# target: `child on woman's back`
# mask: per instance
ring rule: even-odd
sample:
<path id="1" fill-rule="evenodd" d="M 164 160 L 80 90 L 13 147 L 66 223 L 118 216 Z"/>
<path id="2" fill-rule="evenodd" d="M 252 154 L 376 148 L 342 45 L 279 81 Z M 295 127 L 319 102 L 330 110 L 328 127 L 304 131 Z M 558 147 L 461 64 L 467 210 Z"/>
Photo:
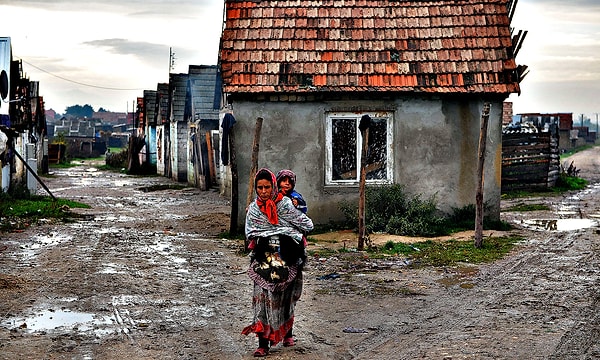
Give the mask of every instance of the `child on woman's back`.
<path id="1" fill-rule="evenodd" d="M 306 202 L 300 193 L 295 190 L 296 176 L 294 172 L 288 169 L 284 169 L 279 171 L 276 176 L 277 185 L 283 195 L 291 198 L 292 202 L 297 209 L 304 213 L 307 213 L 307 206 Z"/>

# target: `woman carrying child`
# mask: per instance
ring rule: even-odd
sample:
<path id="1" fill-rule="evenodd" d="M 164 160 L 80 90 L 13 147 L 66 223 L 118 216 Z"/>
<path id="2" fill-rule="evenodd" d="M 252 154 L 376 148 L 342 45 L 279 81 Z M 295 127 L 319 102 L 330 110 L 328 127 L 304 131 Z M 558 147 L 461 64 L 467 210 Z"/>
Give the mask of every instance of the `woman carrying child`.
<path id="1" fill-rule="evenodd" d="M 246 217 L 245 228 L 246 237 L 250 240 L 251 262 L 248 273 L 254 284 L 252 303 L 254 311 L 253 323 L 243 329 L 242 334 L 255 333 L 259 340 L 259 346 L 254 353 L 255 357 L 267 356 L 270 347 L 282 341 L 284 346 L 295 346 L 292 330 L 294 321 L 294 307 L 302 292 L 302 266 L 305 260 L 303 241 L 303 236 L 314 228 L 312 220 L 294 207 L 292 200 L 277 191 L 277 181 L 274 173 L 264 168 L 257 172 L 254 183 L 257 198 L 249 205 Z"/>

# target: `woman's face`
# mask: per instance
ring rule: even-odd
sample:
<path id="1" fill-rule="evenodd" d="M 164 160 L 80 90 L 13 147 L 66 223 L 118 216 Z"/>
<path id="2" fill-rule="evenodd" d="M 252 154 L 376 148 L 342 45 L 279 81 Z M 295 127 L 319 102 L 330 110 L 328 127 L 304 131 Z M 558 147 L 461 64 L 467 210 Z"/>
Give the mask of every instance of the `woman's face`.
<path id="1" fill-rule="evenodd" d="M 282 190 L 284 194 L 288 194 L 291 192 L 292 188 L 292 183 L 288 177 L 283 177 L 280 181 L 278 185 L 281 190 Z"/>
<path id="2" fill-rule="evenodd" d="M 265 179 L 261 179 L 257 181 L 256 188 L 257 194 L 260 199 L 264 201 L 265 201 L 271 198 L 273 187 L 271 183 L 271 182 Z"/>

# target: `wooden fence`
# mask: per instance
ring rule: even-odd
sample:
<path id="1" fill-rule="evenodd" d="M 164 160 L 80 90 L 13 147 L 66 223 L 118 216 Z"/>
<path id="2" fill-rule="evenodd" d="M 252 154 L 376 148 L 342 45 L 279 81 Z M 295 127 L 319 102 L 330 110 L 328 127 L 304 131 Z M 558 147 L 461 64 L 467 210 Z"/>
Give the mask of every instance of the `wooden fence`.
<path id="1" fill-rule="evenodd" d="M 543 132 L 541 133 L 525 133 L 503 134 L 502 139 L 502 192 L 521 190 L 533 191 L 538 190 L 544 190 L 555 186 L 557 180 L 560 172 L 560 161 L 558 145 L 558 139 L 552 137 L 549 132 Z"/>

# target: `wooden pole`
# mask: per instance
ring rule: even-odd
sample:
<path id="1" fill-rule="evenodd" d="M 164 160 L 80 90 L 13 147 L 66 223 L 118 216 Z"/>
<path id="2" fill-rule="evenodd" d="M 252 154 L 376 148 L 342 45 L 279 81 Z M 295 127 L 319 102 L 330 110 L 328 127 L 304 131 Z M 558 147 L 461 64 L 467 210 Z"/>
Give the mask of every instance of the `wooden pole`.
<path id="1" fill-rule="evenodd" d="M 483 244 L 483 219 L 484 215 L 483 206 L 484 172 L 485 154 L 486 146 L 488 121 L 489 119 L 490 103 L 484 101 L 481 118 L 481 125 L 479 139 L 478 164 L 477 173 L 478 182 L 477 186 L 476 197 L 475 231 L 475 237 L 474 246 L 477 248 L 481 248 Z"/>
<path id="2" fill-rule="evenodd" d="M 256 121 L 253 144 L 251 159 L 251 166 L 250 170 L 248 187 L 246 207 L 249 206 L 253 199 L 254 191 L 254 178 L 258 169 L 258 157 L 260 141 L 260 136 L 262 127 L 263 119 L 262 117 L 257 117 Z"/>
<path id="3" fill-rule="evenodd" d="M 210 181 L 208 182 L 211 184 L 215 184 L 216 182 L 216 171 L 214 161 L 212 143 L 211 134 L 208 130 L 205 134 L 207 146 L 208 164 L 209 170 L 208 168 L 209 177 Z"/>
<path id="4" fill-rule="evenodd" d="M 193 142 L 194 151 L 195 157 L 194 169 L 196 185 L 199 189 L 203 190 L 207 190 L 207 186 L 206 177 L 204 174 L 204 163 L 203 159 L 202 150 L 201 140 L 199 136 L 199 132 L 196 132 L 196 136 Z"/>
<path id="5" fill-rule="evenodd" d="M 30 166 L 27 162 L 16 150 L 16 149 L 12 148 L 13 153 L 21 160 L 24 165 L 30 172 L 38 182 L 44 189 L 52 198 L 52 199 L 56 201 L 57 200 L 55 196 L 54 196 L 46 185 L 36 173 Z"/>
<path id="6" fill-rule="evenodd" d="M 235 142 L 235 133 L 233 127 L 229 131 L 230 162 L 231 168 L 232 179 L 231 180 L 231 205 L 230 224 L 230 228 L 229 232 L 231 236 L 236 236 L 238 233 L 237 225 L 238 219 L 238 202 L 239 198 L 238 189 L 238 175 L 236 155 Z"/>
<path id="7" fill-rule="evenodd" d="M 359 191 L 358 220 L 358 242 L 357 249 L 361 252 L 364 248 L 365 241 L 368 236 L 365 223 L 365 204 L 366 202 L 365 195 L 366 173 L 368 149 L 368 139 L 370 122 L 371 118 L 367 115 L 364 115 L 361 119 L 359 127 L 361 131 L 362 139 L 361 164 L 360 174 Z"/>

